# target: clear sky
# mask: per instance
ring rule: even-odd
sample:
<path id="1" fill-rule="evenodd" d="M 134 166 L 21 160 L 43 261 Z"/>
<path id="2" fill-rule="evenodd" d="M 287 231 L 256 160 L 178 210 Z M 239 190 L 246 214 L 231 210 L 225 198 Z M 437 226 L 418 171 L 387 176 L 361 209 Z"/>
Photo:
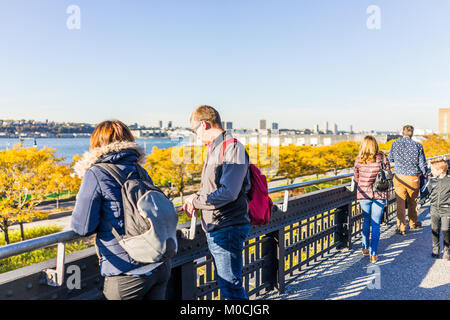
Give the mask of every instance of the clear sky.
<path id="1" fill-rule="evenodd" d="M 175 125 L 187 125 L 190 112 L 200 104 L 211 104 L 221 112 L 223 120 L 234 122 L 234 127 L 257 127 L 259 118 L 279 122 L 281 128 L 301 128 L 337 122 L 340 128 L 348 129 L 351 123 L 356 130 L 395 130 L 408 122 L 418 128 L 437 128 L 438 107 L 450 107 L 450 0 L 210 0 L 107 0 L 13 0 L 0 0 L 0 119 L 26 119 L 87 122 L 94 123 L 115 117 L 129 123 L 156 125 L 158 120 L 173 120 Z M 368 29 L 366 23 L 370 16 L 366 11 L 371 4 L 380 7 L 381 30 Z M 65 13 L 70 4 L 80 7 L 80 30 L 69 30 L 66 24 L 71 14 Z"/>

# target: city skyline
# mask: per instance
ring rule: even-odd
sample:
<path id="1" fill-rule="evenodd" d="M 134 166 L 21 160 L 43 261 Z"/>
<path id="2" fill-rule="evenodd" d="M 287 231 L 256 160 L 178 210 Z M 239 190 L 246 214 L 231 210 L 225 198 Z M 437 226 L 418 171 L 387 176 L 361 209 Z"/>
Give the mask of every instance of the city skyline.
<path id="1" fill-rule="evenodd" d="M 114 0 L 105 4 L 86 0 L 53 2 L 46 0 L 32 2 L 20 0 L 0 5 L 0 86 L 0 118 L 29 119 L 96 123 L 108 119 L 119 119 L 127 123 L 139 122 L 145 125 L 153 125 L 162 119 L 187 128 L 190 114 L 198 105 L 207 104 L 216 107 L 223 118 L 233 122 L 233 128 L 257 127 L 256 118 L 278 123 L 281 128 L 311 128 L 328 120 L 331 131 L 335 122 L 346 131 L 352 124 L 354 131 L 368 130 L 396 131 L 407 123 L 419 128 L 438 130 L 438 109 L 450 107 L 450 63 L 447 58 L 450 54 L 450 21 L 445 13 L 450 11 L 450 2 L 442 0 L 432 2 L 378 0 L 376 4 L 381 13 L 379 29 L 369 27 L 371 1 L 338 1 L 326 0 L 320 3 L 287 0 L 281 4 L 268 1 L 231 1 L 224 3 L 201 0 L 194 2 L 176 1 L 169 3 L 154 1 L 127 4 Z M 74 4 L 80 9 L 79 28 L 69 28 L 73 14 L 67 9 Z"/>
<path id="2" fill-rule="evenodd" d="M 242 127 L 236 128 L 234 125 L 234 121 L 222 121 L 222 127 L 226 130 L 253 130 L 264 131 L 271 130 L 276 132 L 289 130 L 298 131 L 310 131 L 311 133 L 330 134 L 336 135 L 342 133 L 356 133 L 353 129 L 353 125 L 350 125 L 349 128 L 343 128 L 337 123 L 333 123 L 332 131 L 327 120 L 325 121 L 322 127 L 318 124 L 308 127 L 282 127 L 278 122 L 269 122 L 265 119 L 259 119 L 256 124 L 250 127 Z M 29 124 L 40 125 L 52 124 L 61 125 L 65 124 L 86 125 L 94 126 L 98 123 L 86 122 L 56 121 L 49 119 L 42 121 L 34 119 L 0 119 L 0 132 L 1 134 L 1 128 L 13 124 L 31 125 Z M 144 129 L 148 128 L 157 129 L 174 129 L 178 128 L 187 129 L 191 127 L 178 125 L 171 120 L 157 120 L 155 123 L 148 125 L 136 122 L 126 123 L 130 129 Z M 366 128 L 357 132 L 357 133 L 368 132 L 385 132 L 400 133 L 402 129 L 388 130 L 378 130 L 374 128 Z M 441 133 L 440 131 L 428 128 L 416 128 L 414 129 L 420 134 Z M 442 109 L 439 111 L 444 111 L 448 113 L 450 109 Z"/>

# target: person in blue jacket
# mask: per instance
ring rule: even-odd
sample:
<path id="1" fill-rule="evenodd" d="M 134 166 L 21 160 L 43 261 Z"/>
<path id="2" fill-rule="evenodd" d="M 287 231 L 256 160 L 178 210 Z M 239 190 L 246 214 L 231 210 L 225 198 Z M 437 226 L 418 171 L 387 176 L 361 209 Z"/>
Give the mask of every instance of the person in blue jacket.
<path id="1" fill-rule="evenodd" d="M 171 267 L 169 261 L 161 264 L 144 264 L 134 261 L 119 244 L 111 231 L 111 225 L 117 230 L 120 235 L 124 235 L 124 215 L 122 202 L 121 187 L 118 182 L 102 168 L 93 165 L 97 163 L 114 163 L 122 174 L 131 178 L 137 178 L 136 166 L 143 163 L 145 158 L 145 152 L 136 142 L 129 128 L 119 120 L 101 122 L 95 129 L 90 138 L 90 148 L 74 166 L 76 174 L 83 178 L 80 189 L 77 195 L 75 207 L 72 215 L 71 226 L 74 232 L 85 237 L 96 233 L 96 248 L 100 266 L 101 275 L 105 277 L 103 293 L 108 300 L 145 299 L 165 299 L 167 283 L 170 277 Z"/>

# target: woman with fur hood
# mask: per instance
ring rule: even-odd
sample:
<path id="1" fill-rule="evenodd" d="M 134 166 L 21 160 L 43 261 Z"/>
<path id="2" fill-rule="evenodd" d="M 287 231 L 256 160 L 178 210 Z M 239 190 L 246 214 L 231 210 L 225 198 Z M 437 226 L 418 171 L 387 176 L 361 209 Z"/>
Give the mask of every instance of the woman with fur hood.
<path id="1" fill-rule="evenodd" d="M 123 175 L 133 179 L 137 177 L 137 165 L 145 162 L 145 152 L 136 142 L 129 128 L 120 121 L 103 121 L 95 129 L 90 138 L 90 148 L 74 166 L 76 174 L 83 178 L 72 215 L 71 226 L 76 233 L 86 237 L 96 233 L 96 248 L 99 259 L 101 275 L 105 277 L 103 292 L 106 298 L 111 300 L 140 299 L 165 299 L 165 293 L 171 270 L 170 261 L 156 266 L 154 265 L 138 263 L 131 258 L 120 245 L 112 233 L 111 226 L 115 228 L 121 236 L 125 234 L 121 187 L 112 176 L 102 168 L 93 164 L 100 163 L 111 163 L 116 165 Z"/>

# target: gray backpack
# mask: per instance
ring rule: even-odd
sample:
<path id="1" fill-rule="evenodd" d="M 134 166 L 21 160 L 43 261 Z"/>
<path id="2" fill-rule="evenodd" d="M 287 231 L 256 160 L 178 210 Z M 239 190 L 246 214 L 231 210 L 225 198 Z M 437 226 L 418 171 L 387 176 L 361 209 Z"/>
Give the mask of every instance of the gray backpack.
<path id="1" fill-rule="evenodd" d="M 110 174 L 121 186 L 122 198 L 124 214 L 124 223 L 125 235 L 121 236 L 104 217 L 103 221 L 110 226 L 113 234 L 121 246 L 129 255 L 134 260 L 141 263 L 155 263 L 165 261 L 176 255 L 177 251 L 177 246 L 176 229 L 178 221 L 178 215 L 173 204 L 160 189 L 155 186 L 149 181 L 147 173 L 141 166 L 137 165 L 138 179 L 129 179 L 134 172 L 132 172 L 126 178 L 115 165 L 110 163 L 98 163 L 95 165 L 102 168 Z"/>

